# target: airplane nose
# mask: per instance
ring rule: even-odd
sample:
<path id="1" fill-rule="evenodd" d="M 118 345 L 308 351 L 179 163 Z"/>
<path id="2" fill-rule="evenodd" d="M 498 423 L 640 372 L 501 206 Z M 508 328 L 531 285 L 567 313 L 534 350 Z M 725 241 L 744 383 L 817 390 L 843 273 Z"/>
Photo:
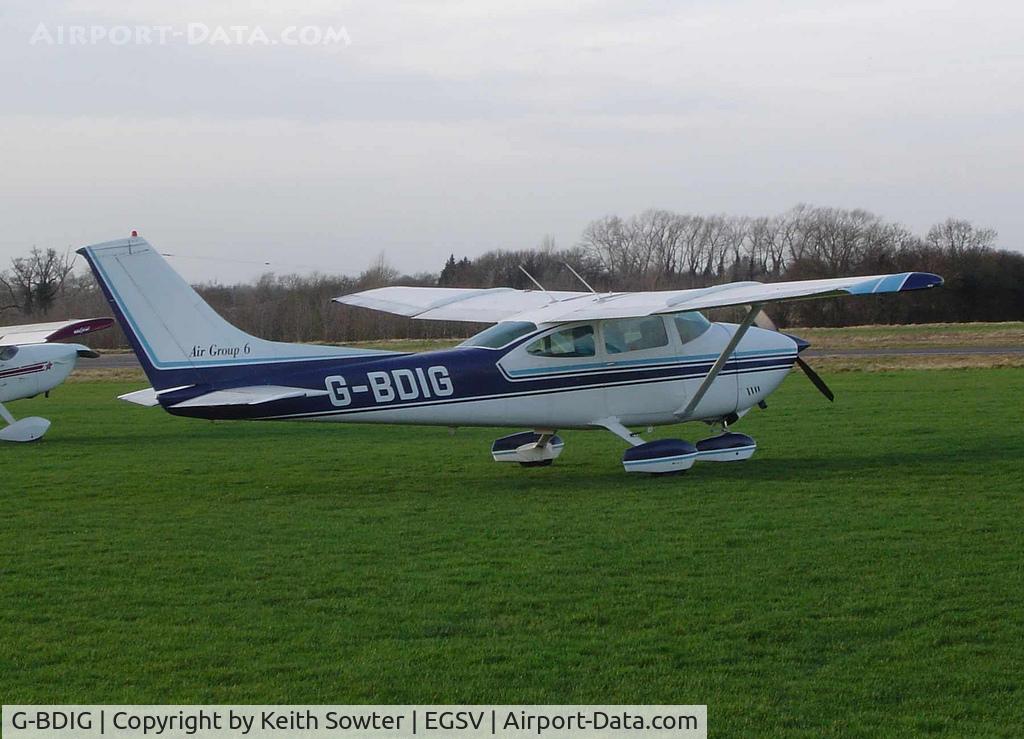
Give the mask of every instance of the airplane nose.
<path id="1" fill-rule="evenodd" d="M 810 342 L 791 334 L 784 333 L 782 334 L 786 336 L 795 342 L 797 346 L 797 350 L 798 354 L 803 352 L 806 349 L 811 346 Z"/>
<path id="2" fill-rule="evenodd" d="M 60 364 L 76 363 L 77 359 L 80 355 L 79 350 L 81 348 L 76 345 L 63 345 L 54 343 L 48 346 L 53 347 L 50 361 Z"/>

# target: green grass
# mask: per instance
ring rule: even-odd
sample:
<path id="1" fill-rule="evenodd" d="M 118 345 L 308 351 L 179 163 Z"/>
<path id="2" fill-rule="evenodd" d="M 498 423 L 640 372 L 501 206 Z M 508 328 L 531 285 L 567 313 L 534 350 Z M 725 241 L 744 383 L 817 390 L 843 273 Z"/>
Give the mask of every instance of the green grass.
<path id="1" fill-rule="evenodd" d="M 1024 375 L 1020 369 L 841 374 L 830 379 L 840 399 L 830 406 L 798 375 L 737 427 L 759 439 L 761 449 L 747 464 L 699 466 L 675 479 L 626 476 L 620 466 L 622 443 L 607 433 L 566 432 L 566 451 L 554 467 L 534 470 L 490 463 L 487 448 L 500 431 L 327 425 L 238 424 L 191 421 L 115 402 L 112 396 L 135 387 L 91 382 L 62 387 L 51 398 L 12 404 L 17 415 L 43 414 L 55 422 L 48 438 L 36 445 L 0 447 L 3 555 L 0 559 L 0 696 L 4 702 L 125 703 L 707 703 L 713 735 L 1018 735 L 1024 724 L 1024 483 L 1024 437 L 1019 428 Z M 692 426 L 658 432 L 694 438 L 703 432 Z"/>
<path id="2" fill-rule="evenodd" d="M 827 332 L 852 336 L 863 336 L 886 335 L 891 334 L 912 336 L 934 334 L 998 334 L 1012 330 L 1024 330 L 1024 322 L 1016 321 L 1007 321 L 1003 322 L 974 322 L 888 325 L 883 324 L 875 325 L 853 326 L 838 328 L 808 328 L 799 330 L 805 330 Z"/>
<path id="3" fill-rule="evenodd" d="M 795 327 L 788 330 L 811 342 L 816 349 L 907 347 L 923 348 L 994 347 L 1024 347 L 1024 322 L 999 322 L 987 323 L 975 322 L 971 323 L 953 323 L 857 326 L 838 328 L 803 328 Z"/>

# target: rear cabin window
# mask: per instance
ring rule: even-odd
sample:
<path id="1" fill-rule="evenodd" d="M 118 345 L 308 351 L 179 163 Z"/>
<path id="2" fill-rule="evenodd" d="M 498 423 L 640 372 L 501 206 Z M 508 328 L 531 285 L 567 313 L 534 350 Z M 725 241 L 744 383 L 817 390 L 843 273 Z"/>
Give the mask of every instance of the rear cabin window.
<path id="1" fill-rule="evenodd" d="M 711 325 L 710 321 L 698 312 L 694 311 L 674 315 L 674 321 L 683 344 L 685 344 L 701 336 Z"/>
<path id="2" fill-rule="evenodd" d="M 554 332 L 539 339 L 528 346 L 526 350 L 529 355 L 539 357 L 553 357 L 557 358 L 578 357 L 595 357 L 595 349 L 594 328 L 589 325 L 571 327 Z"/>
<path id="3" fill-rule="evenodd" d="M 18 351 L 18 346 L 7 346 L 5 347 L 0 347 L 0 361 L 7 361 L 13 359 L 17 355 Z"/>
<path id="4" fill-rule="evenodd" d="M 463 342 L 458 346 L 490 348 L 495 349 L 500 348 L 519 338 L 537 330 L 537 326 L 531 322 L 511 321 L 499 323 L 486 329 Z"/>
<path id="5" fill-rule="evenodd" d="M 607 354 L 615 354 L 664 347 L 668 345 L 668 337 L 663 319 L 658 316 L 605 321 L 603 325 L 605 347 Z"/>

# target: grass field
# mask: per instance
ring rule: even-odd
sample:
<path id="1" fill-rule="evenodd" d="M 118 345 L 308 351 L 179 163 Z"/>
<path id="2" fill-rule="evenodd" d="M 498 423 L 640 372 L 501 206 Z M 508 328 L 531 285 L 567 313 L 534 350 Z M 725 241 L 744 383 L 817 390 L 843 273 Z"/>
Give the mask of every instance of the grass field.
<path id="1" fill-rule="evenodd" d="M 830 406 L 797 374 L 736 428 L 759 438 L 759 453 L 745 464 L 700 466 L 675 479 L 626 476 L 619 461 L 624 445 L 608 433 L 566 433 L 566 452 L 552 468 L 528 469 L 489 462 L 489 442 L 502 431 L 308 425 L 212 423 L 186 420 L 113 401 L 114 395 L 142 386 L 96 382 L 66 384 L 50 399 L 14 403 L 16 415 L 43 414 L 55 423 L 41 444 L 0 447 L 3 555 L 0 559 L 0 692 L 3 702 L 220 703 L 708 703 L 712 735 L 863 736 L 1017 736 L 1024 727 L 1024 433 L 1020 431 L 1024 370 L 983 370 L 843 374 L 828 378 L 839 398 Z M 703 433 L 693 425 L 658 433 L 696 438 Z"/>
<path id="2" fill-rule="evenodd" d="M 921 348 L 948 348 L 977 346 L 988 347 L 1019 347 L 1024 345 L 1024 322 L 993 322 L 989 323 L 950 323 L 858 326 L 839 328 L 792 328 L 792 332 L 810 341 L 815 348 L 824 350 L 835 349 L 908 347 Z"/>

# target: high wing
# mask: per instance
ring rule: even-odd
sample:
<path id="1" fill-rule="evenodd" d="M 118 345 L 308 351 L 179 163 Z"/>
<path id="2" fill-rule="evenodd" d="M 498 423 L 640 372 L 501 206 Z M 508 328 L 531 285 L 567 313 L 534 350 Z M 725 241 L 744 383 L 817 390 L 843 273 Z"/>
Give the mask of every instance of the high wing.
<path id="1" fill-rule="evenodd" d="M 415 287 L 384 287 L 334 298 L 336 302 L 422 319 L 492 323 L 509 320 L 529 321 L 539 325 L 585 320 L 638 317 L 723 307 L 823 298 L 837 296 L 894 293 L 925 289 L 941 285 L 944 281 L 937 275 L 921 272 L 773 283 L 737 282 L 704 288 L 670 291 L 605 293 L 525 291 L 508 288 L 466 289 Z"/>
<path id="2" fill-rule="evenodd" d="M 0 327 L 0 344 L 13 344 L 24 345 L 45 343 L 77 338 L 85 334 L 109 328 L 113 323 L 113 318 L 105 318 L 77 319 L 67 321 L 14 326 Z"/>
<path id="3" fill-rule="evenodd" d="M 547 292 L 506 288 L 471 289 L 422 287 L 384 287 L 333 298 L 336 302 L 419 319 L 495 323 L 506 320 L 526 311 L 540 309 L 553 302 L 560 302 L 594 295 L 588 292 Z"/>

